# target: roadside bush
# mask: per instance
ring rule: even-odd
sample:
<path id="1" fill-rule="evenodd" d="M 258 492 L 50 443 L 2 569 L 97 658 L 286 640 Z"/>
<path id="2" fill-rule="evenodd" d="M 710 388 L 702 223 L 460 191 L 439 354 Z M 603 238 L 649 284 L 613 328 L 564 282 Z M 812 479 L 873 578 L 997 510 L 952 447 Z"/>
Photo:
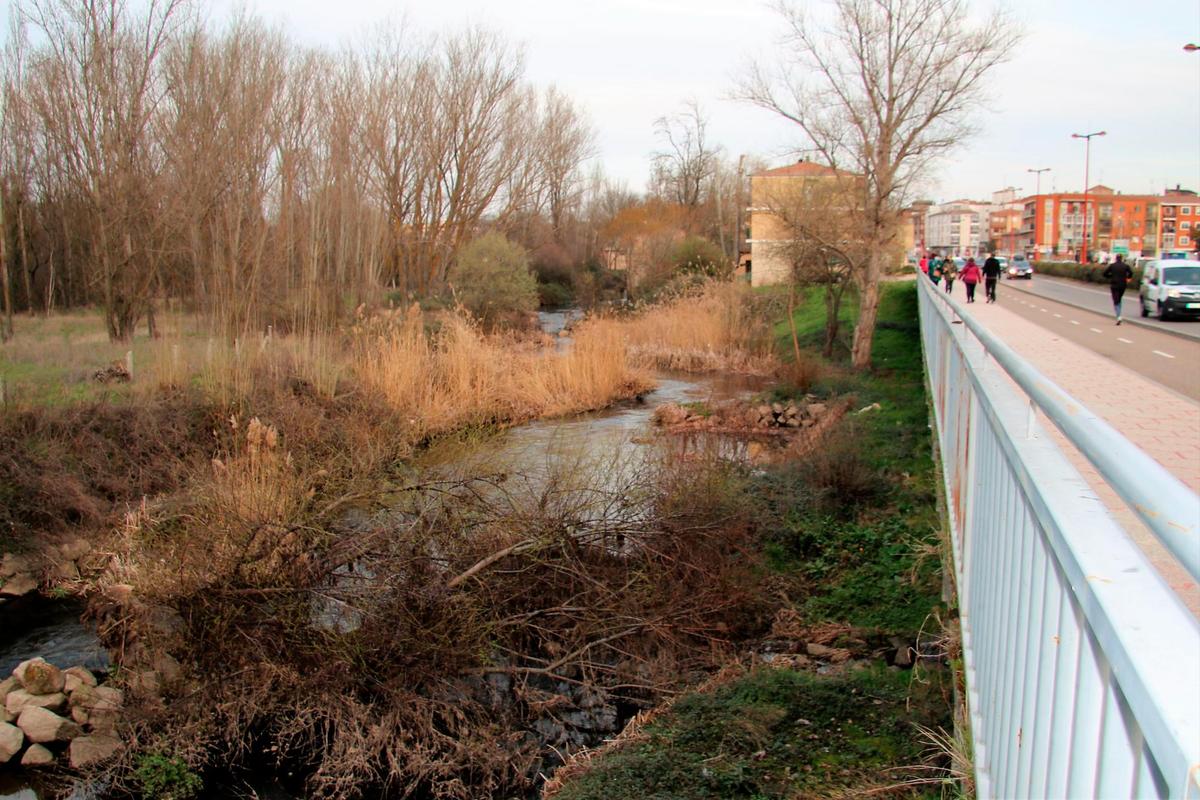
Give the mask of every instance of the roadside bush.
<path id="1" fill-rule="evenodd" d="M 493 325 L 505 315 L 536 311 L 539 302 L 536 279 L 530 269 L 528 254 L 522 247 L 509 241 L 502 234 L 491 232 L 473 240 L 459 251 L 449 275 L 449 281 L 458 300 L 486 325 Z"/>
<path id="2" fill-rule="evenodd" d="M 1059 277 L 1063 277 L 1090 283 L 1107 283 L 1109 279 L 1102 277 L 1107 265 L 1099 264 L 1080 265 L 1073 262 L 1034 262 L 1035 275 L 1039 274 Z M 1141 281 L 1143 270 L 1139 267 L 1133 267 L 1133 279 L 1134 286 Z"/>

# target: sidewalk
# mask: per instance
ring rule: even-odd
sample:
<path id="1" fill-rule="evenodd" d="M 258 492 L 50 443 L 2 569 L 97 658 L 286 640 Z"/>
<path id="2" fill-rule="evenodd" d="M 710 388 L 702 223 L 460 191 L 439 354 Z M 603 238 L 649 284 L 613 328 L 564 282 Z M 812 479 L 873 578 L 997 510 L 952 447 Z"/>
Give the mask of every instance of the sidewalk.
<path id="1" fill-rule="evenodd" d="M 1034 366 L 1167 469 L 1190 488 L 1200 493 L 1200 405 L 1090 350 L 1062 338 L 1004 308 L 1003 300 L 990 306 L 981 300 L 965 309 Z M 1092 466 L 1050 422 L 1043 422 L 1085 479 L 1196 617 L 1200 617 L 1200 587 L 1104 481 Z"/>

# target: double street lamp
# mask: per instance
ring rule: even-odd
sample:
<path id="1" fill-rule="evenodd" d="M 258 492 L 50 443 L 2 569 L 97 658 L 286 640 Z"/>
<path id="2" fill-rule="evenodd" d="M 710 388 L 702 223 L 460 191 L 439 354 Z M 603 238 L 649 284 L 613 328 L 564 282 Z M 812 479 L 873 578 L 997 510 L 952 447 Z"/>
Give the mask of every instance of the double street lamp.
<path id="1" fill-rule="evenodd" d="M 1086 264 L 1088 253 L 1088 201 L 1090 154 L 1090 138 L 1107 135 L 1105 131 L 1100 131 L 1086 134 L 1073 133 L 1072 138 L 1084 139 L 1086 143 L 1085 148 L 1085 175 L 1083 195 L 1083 217 L 1082 244 L 1080 264 Z"/>

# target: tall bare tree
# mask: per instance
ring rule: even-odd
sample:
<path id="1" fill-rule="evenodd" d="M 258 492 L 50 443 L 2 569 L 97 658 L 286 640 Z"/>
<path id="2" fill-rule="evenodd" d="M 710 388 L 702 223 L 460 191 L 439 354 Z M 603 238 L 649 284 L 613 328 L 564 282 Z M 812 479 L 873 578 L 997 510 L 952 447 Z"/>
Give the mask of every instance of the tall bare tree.
<path id="1" fill-rule="evenodd" d="M 786 26 L 781 64 L 753 64 L 735 94 L 796 124 L 804 140 L 803 147 L 816 150 L 830 165 L 863 175 L 863 238 L 871 254 L 858 278 L 860 309 L 852 350 L 852 363 L 860 369 L 869 365 L 879 298 L 879 283 L 887 267 L 898 225 L 898 213 L 914 180 L 925 173 L 931 162 L 963 141 L 974 126 L 974 117 L 983 110 L 984 78 L 1011 53 L 1021 34 L 1015 24 L 999 11 L 977 24 L 969 18 L 966 0 L 831 0 L 832 16 L 826 23 L 790 0 L 779 0 L 776 8 Z"/>
<path id="2" fill-rule="evenodd" d="M 654 153 L 653 160 L 656 181 L 662 186 L 667 199 L 693 209 L 699 206 L 702 200 L 702 188 L 719 167 L 720 149 L 712 144 L 707 137 L 708 120 L 696 100 L 689 100 L 684 105 L 684 110 L 677 114 L 659 118 L 654 124 L 656 135 L 663 144 L 662 148 Z"/>

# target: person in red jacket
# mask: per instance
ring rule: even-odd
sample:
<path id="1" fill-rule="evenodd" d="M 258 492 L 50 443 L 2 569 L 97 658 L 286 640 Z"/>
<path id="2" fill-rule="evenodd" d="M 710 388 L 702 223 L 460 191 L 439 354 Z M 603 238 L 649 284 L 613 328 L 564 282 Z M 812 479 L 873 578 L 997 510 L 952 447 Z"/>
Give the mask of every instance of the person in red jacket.
<path id="1" fill-rule="evenodd" d="M 960 272 L 959 278 L 963 283 L 966 289 L 968 303 L 976 302 L 974 297 L 976 288 L 982 277 L 982 274 L 973 257 L 969 257 L 965 265 Z"/>

